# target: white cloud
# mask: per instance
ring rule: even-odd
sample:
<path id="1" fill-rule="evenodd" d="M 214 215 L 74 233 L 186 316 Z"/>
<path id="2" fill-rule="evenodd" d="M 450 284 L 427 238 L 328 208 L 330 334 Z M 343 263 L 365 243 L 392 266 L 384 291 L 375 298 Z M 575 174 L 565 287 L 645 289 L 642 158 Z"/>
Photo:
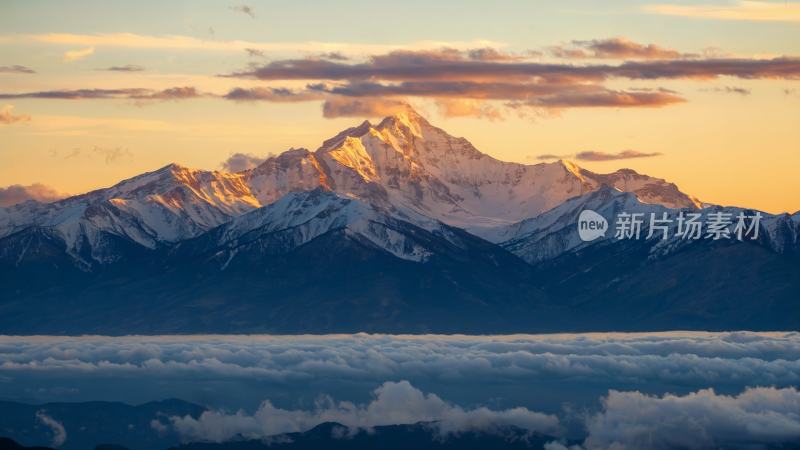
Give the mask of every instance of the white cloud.
<path id="1" fill-rule="evenodd" d="M 609 380 L 629 383 L 652 382 L 705 386 L 726 383 L 787 386 L 800 383 L 800 333 L 736 333 L 532 335 L 496 336 L 485 337 L 424 335 L 420 336 L 342 335 L 298 337 L 290 336 L 233 336 L 81 337 L 59 338 L 0 337 L 0 354 L 4 355 L 0 375 L 35 373 L 79 374 L 90 373 L 100 376 L 134 375 L 179 378 L 200 374 L 206 377 L 254 379 L 279 381 L 304 380 L 310 377 L 345 377 L 356 380 L 378 382 L 393 379 L 471 380 L 488 377 L 496 380 L 568 377 L 572 380 Z"/>
<path id="2" fill-rule="evenodd" d="M 645 11 L 665 15 L 681 16 L 707 19 L 753 21 L 765 21 L 800 22 L 800 2 L 739 1 L 725 4 L 709 4 L 679 5 L 667 4 L 647 5 L 643 7 Z"/>
<path id="3" fill-rule="evenodd" d="M 0 187 L 0 207 L 10 206 L 30 200 L 46 203 L 56 201 L 66 196 L 60 193 L 51 187 L 40 183 L 35 183 L 31 185 L 13 185 Z"/>
<path id="4" fill-rule="evenodd" d="M 26 122 L 31 120 L 31 117 L 28 115 L 15 115 L 11 112 L 15 106 L 7 104 L 0 108 L 0 124 L 11 124 L 21 122 Z"/>
<path id="5" fill-rule="evenodd" d="M 683 396 L 667 395 L 660 397 L 644 395 L 638 392 L 621 392 L 611 391 L 603 401 L 603 410 L 588 420 L 587 425 L 589 435 L 583 445 L 588 449 L 643 450 L 734 448 L 759 449 L 771 445 L 800 441 L 800 392 L 795 388 L 750 388 L 736 396 L 720 395 L 709 389 Z"/>
<path id="6" fill-rule="evenodd" d="M 232 153 L 221 165 L 222 169 L 228 172 L 238 172 L 254 168 L 264 162 L 268 158 L 264 157 L 259 157 L 255 155 L 246 153 Z"/>
<path id="7" fill-rule="evenodd" d="M 373 392 L 375 398 L 367 405 L 358 405 L 348 402 L 335 402 L 329 397 L 319 400 L 313 411 L 279 409 L 267 401 L 263 402 L 257 411 L 251 416 L 241 411 L 231 415 L 220 411 L 206 411 L 197 419 L 190 416 L 169 418 L 171 424 L 184 441 L 202 441 L 223 442 L 236 437 L 256 439 L 284 433 L 306 431 L 321 423 L 334 422 L 346 426 L 351 430 L 368 429 L 377 426 L 429 422 L 432 431 L 442 436 L 468 431 L 479 431 L 491 433 L 503 433 L 504 427 L 513 426 L 535 434 L 558 435 L 561 431 L 557 417 L 519 408 L 503 410 L 492 410 L 485 407 L 466 409 L 450 404 L 434 394 L 425 394 L 406 381 L 384 383 Z M 155 426 L 161 429 L 163 423 Z"/>
<path id="8" fill-rule="evenodd" d="M 63 60 L 66 62 L 71 62 L 83 59 L 93 54 L 95 50 L 94 47 L 89 47 L 82 49 L 76 50 L 66 51 L 63 56 Z"/>
<path id="9" fill-rule="evenodd" d="M 60 447 L 66 441 L 67 435 L 64 426 L 59 422 L 51 417 L 43 410 L 36 411 L 36 417 L 39 422 L 51 429 L 53 435 L 51 443 L 51 446 L 56 447 Z"/>

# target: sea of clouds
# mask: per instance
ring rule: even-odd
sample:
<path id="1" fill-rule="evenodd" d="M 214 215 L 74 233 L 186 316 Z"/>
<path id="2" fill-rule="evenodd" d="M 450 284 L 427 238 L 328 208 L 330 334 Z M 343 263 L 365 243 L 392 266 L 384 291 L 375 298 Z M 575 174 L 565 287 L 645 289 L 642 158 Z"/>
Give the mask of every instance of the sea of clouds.
<path id="1" fill-rule="evenodd" d="M 210 406 L 202 417 L 162 417 L 152 423 L 153 429 L 173 429 L 189 440 L 223 441 L 237 436 L 260 437 L 309 429 L 322 422 L 336 421 L 354 431 L 381 425 L 432 422 L 431 432 L 443 436 L 468 430 L 497 431 L 509 426 L 557 437 L 548 447 L 556 450 L 580 441 L 585 448 L 647 449 L 763 445 L 800 440 L 800 333 L 712 333 L 672 332 L 637 334 L 612 333 L 490 336 L 392 336 L 388 335 L 250 336 L 0 337 L 0 397 L 24 401 L 120 400 L 132 403 L 176 397 Z"/>

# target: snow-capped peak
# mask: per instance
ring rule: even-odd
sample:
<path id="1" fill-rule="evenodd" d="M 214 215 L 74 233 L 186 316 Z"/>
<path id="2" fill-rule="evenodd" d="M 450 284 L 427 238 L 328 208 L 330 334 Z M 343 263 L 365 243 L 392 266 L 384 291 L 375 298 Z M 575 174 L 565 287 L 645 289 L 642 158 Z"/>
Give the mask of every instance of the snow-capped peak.
<path id="1" fill-rule="evenodd" d="M 248 182 L 263 205 L 293 190 L 321 187 L 383 207 L 390 205 L 403 209 L 412 210 L 452 225 L 470 229 L 500 226 L 538 215 L 570 198 L 598 189 L 602 184 L 610 184 L 622 190 L 635 193 L 643 202 L 675 207 L 699 207 L 699 201 L 682 193 L 674 184 L 627 170 L 606 174 L 595 174 L 568 160 L 530 165 L 500 161 L 479 151 L 467 139 L 455 137 L 432 125 L 410 108 L 383 119 L 376 126 L 367 121 L 346 130 L 327 140 L 314 152 L 305 153 L 292 164 L 276 166 L 272 158 L 248 175 Z"/>
<path id="2" fill-rule="evenodd" d="M 28 203 L 0 209 L 0 238 L 33 226 L 49 228 L 64 241 L 67 252 L 83 265 L 91 265 L 113 257 L 106 254 L 103 248 L 107 236 L 114 236 L 151 248 L 189 238 L 260 206 L 241 174 L 188 169 L 174 163 L 160 169 L 127 179 L 109 188 L 101 189 L 48 204 Z"/>
<path id="3" fill-rule="evenodd" d="M 418 227 L 447 239 L 453 234 L 441 224 L 427 218 L 404 215 L 380 210 L 374 206 L 356 199 L 348 198 L 320 188 L 315 190 L 289 193 L 274 203 L 238 217 L 219 229 L 216 244 L 227 248 L 233 258 L 237 248 L 266 236 L 281 236 L 279 241 L 287 250 L 298 247 L 328 232 L 340 230 L 347 236 L 386 251 L 400 258 L 415 261 L 423 261 L 432 253 L 412 238 L 413 232 L 409 234 L 409 227 Z"/>

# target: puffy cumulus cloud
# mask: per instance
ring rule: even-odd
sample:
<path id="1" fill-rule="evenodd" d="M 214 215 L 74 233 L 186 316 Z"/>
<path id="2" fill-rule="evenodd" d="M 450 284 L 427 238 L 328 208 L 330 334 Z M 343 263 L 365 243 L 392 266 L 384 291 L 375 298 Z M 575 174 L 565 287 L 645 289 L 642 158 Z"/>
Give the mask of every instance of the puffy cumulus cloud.
<path id="1" fill-rule="evenodd" d="M 380 117 L 390 115 L 407 110 L 411 107 L 404 101 L 395 99 L 374 97 L 352 98 L 343 98 L 333 97 L 326 100 L 323 104 L 323 116 L 327 118 L 346 117 Z"/>
<path id="2" fill-rule="evenodd" d="M 6 73 L 15 74 L 35 74 L 36 72 L 32 69 L 25 66 L 19 65 L 13 65 L 9 66 L 0 66 L 0 74 Z"/>
<path id="3" fill-rule="evenodd" d="M 63 60 L 66 62 L 71 62 L 80 60 L 90 56 L 95 52 L 95 47 L 89 47 L 83 49 L 66 51 L 63 55 Z"/>
<path id="4" fill-rule="evenodd" d="M 564 58 L 631 59 L 672 59 L 690 56 L 696 56 L 683 54 L 675 50 L 662 47 L 655 44 L 641 44 L 622 37 L 616 37 L 607 39 L 581 40 L 572 41 L 572 47 L 557 46 L 551 47 L 550 51 L 554 56 Z"/>
<path id="5" fill-rule="evenodd" d="M 800 441 L 800 392 L 794 387 L 781 389 L 771 388 L 749 388 L 735 396 L 720 395 L 709 389 L 683 396 L 667 395 L 660 397 L 645 395 L 638 392 L 621 392 L 611 391 L 602 401 L 602 411 L 587 420 L 588 437 L 583 445 L 588 449 L 643 450 L 734 448 L 763 449 L 772 446 Z"/>
<path id="6" fill-rule="evenodd" d="M 59 447 L 64 444 L 67 438 L 67 434 L 63 424 L 51 417 L 43 410 L 36 411 L 36 420 L 46 427 L 50 428 L 52 434 L 51 445 L 53 447 Z"/>
<path id="7" fill-rule="evenodd" d="M 241 411 L 231 415 L 220 411 L 205 411 L 198 419 L 190 416 L 169 418 L 169 423 L 185 441 L 204 441 L 221 442 L 240 437 L 256 439 L 284 433 L 306 431 L 322 423 L 333 422 L 346 426 L 353 432 L 359 429 L 367 429 L 378 426 L 428 422 L 432 431 L 443 437 L 452 434 L 467 431 L 479 431 L 491 433 L 502 433 L 505 427 L 512 426 L 534 433 L 559 436 L 561 429 L 557 416 L 539 413 L 521 407 L 503 410 L 494 410 L 484 407 L 466 409 L 449 403 L 434 394 L 426 394 L 405 381 L 384 383 L 373 392 L 374 399 L 367 404 L 361 405 L 348 402 L 336 402 L 328 396 L 317 401 L 315 410 L 288 410 L 275 407 L 268 401 L 263 402 L 254 414 L 249 415 Z M 153 426 L 162 430 L 165 425 L 160 421 Z"/>
<path id="8" fill-rule="evenodd" d="M 583 151 L 574 155 L 574 159 L 585 161 L 611 161 L 629 159 L 654 157 L 662 155 L 662 153 L 656 152 L 644 152 L 633 150 L 626 150 L 616 153 L 597 151 Z"/>
<path id="9" fill-rule="evenodd" d="M 31 117 L 28 115 L 13 115 L 12 111 L 14 107 L 13 105 L 4 105 L 0 111 L 0 124 L 11 124 L 21 122 L 26 122 L 31 120 Z"/>
<path id="10" fill-rule="evenodd" d="M 228 172 L 238 172 L 254 168 L 264 162 L 268 158 L 245 153 L 233 153 L 224 161 L 221 164 L 222 169 Z"/>
<path id="11" fill-rule="evenodd" d="M 51 187 L 40 183 L 36 183 L 31 185 L 12 185 L 4 187 L 0 187 L 0 207 L 4 207 L 24 202 L 29 200 L 33 200 L 46 203 L 56 201 L 65 196 Z"/>
<path id="12" fill-rule="evenodd" d="M 556 379 L 566 377 L 574 381 L 637 383 L 653 382 L 691 386 L 715 386 L 719 384 L 788 386 L 800 383 L 800 333 L 668 333 L 652 334 L 523 335 L 482 337 L 425 335 L 421 336 L 339 335 L 313 337 L 269 336 L 111 337 L 37 338 L 0 336 L 0 376 L 23 377 L 27 374 L 70 376 L 92 375 L 101 377 L 134 376 L 180 379 L 201 375 L 208 379 L 249 379 L 280 382 L 303 381 L 312 378 L 347 378 L 354 381 L 380 382 L 390 379 L 474 380 L 478 379 L 511 380 Z"/>

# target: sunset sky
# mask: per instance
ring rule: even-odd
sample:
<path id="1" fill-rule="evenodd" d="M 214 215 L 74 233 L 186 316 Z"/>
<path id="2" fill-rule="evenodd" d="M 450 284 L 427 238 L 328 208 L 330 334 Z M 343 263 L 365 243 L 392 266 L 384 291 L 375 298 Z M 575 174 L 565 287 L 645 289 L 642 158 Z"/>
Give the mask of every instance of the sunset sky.
<path id="1" fill-rule="evenodd" d="M 194 168 L 217 169 L 235 152 L 262 157 L 294 147 L 316 148 L 325 139 L 362 120 L 388 114 L 407 101 L 430 121 L 498 159 L 532 164 L 564 157 L 592 171 L 607 172 L 626 167 L 675 182 L 682 190 L 707 202 L 756 208 L 774 213 L 800 211 L 800 2 L 733 1 L 683 2 L 616 1 L 607 6 L 593 1 L 536 1 L 272 2 L 248 0 L 244 3 L 227 1 L 3 1 L 0 5 L 0 194 L 11 185 L 34 186 L 46 195 L 82 193 L 173 162 Z"/>

